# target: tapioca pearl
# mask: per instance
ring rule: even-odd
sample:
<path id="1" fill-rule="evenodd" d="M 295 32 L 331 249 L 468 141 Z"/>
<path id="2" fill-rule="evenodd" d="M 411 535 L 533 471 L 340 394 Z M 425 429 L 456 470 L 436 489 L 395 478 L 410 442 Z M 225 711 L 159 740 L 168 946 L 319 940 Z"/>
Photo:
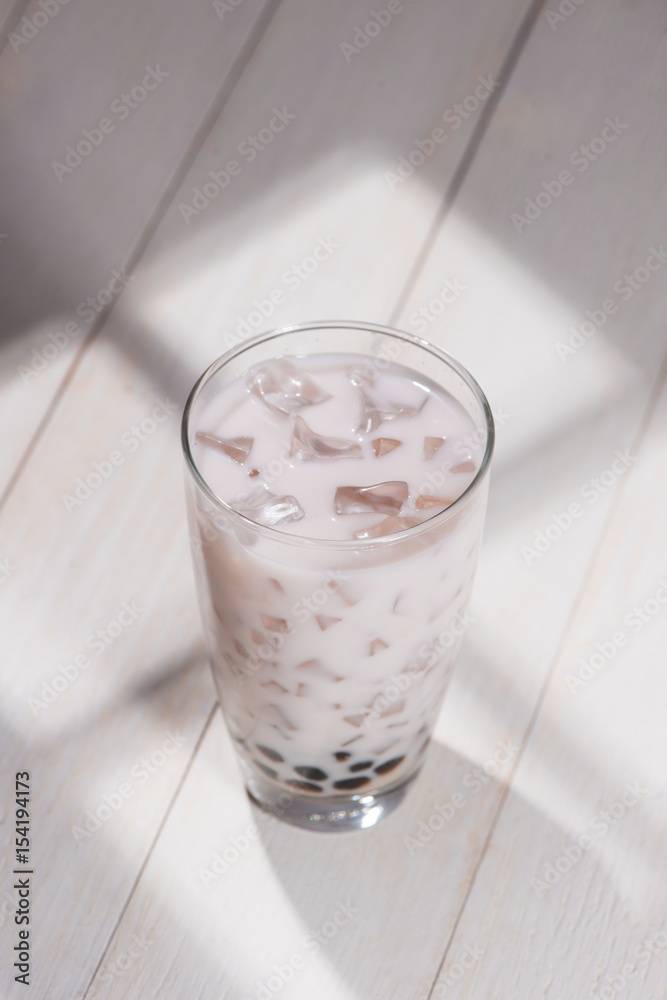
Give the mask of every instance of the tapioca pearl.
<path id="1" fill-rule="evenodd" d="M 399 766 L 405 758 L 403 755 L 392 759 L 374 768 L 375 773 L 382 775 L 389 772 Z"/>
<path id="2" fill-rule="evenodd" d="M 337 761 L 341 762 L 347 760 L 351 755 L 351 753 L 344 751 L 339 751 L 334 753 L 334 757 L 335 757 Z"/>
<path id="3" fill-rule="evenodd" d="M 289 779 L 284 783 L 298 790 L 320 793 L 324 790 L 321 787 L 309 781 L 301 781 L 293 779 Z"/>
<path id="4" fill-rule="evenodd" d="M 253 764 L 258 768 L 266 775 L 270 778 L 274 779 L 278 779 L 278 772 L 272 768 L 260 761 L 253 761 Z"/>
<path id="5" fill-rule="evenodd" d="M 269 759 L 276 762 L 283 762 L 284 758 L 279 752 L 269 747 L 261 745 L 257 745 L 257 749 L 262 753 Z"/>
<path id="6" fill-rule="evenodd" d="M 358 762 L 354 764 L 349 766 L 349 771 L 352 772 L 364 771 L 367 770 L 373 766 L 374 762 L 373 760 L 365 760 L 367 761 Z"/>
<path id="7" fill-rule="evenodd" d="M 369 783 L 371 779 L 369 776 L 361 776 L 353 778 L 344 779 L 333 782 L 333 788 L 341 790 L 354 790 L 362 787 Z"/>
<path id="8" fill-rule="evenodd" d="M 312 781 L 327 781 L 328 775 L 322 769 L 311 766 L 297 766 L 293 768 L 295 772 L 305 778 Z"/>

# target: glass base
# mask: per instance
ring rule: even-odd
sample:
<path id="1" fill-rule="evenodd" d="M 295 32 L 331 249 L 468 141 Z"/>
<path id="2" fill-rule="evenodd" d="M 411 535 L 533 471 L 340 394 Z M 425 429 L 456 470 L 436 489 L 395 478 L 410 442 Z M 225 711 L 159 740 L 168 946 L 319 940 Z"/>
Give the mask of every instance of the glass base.
<path id="1" fill-rule="evenodd" d="M 390 813 L 401 803 L 418 772 L 416 769 L 394 785 L 386 787 L 375 793 L 369 792 L 352 795 L 319 799 L 278 788 L 254 775 L 248 777 L 246 789 L 250 798 L 259 808 L 277 818 L 292 825 L 309 830 L 329 833 L 370 828 Z"/>

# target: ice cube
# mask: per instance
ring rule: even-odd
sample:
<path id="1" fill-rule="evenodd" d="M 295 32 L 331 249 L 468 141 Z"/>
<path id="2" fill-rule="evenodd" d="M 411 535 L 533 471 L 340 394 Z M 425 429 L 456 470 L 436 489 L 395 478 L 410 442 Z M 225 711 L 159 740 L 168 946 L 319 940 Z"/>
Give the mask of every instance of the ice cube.
<path id="1" fill-rule="evenodd" d="M 298 664 L 296 669 L 301 669 L 306 670 L 314 677 L 331 682 L 340 682 L 343 678 L 334 675 L 323 665 L 319 659 L 312 659 L 305 662 Z"/>
<path id="2" fill-rule="evenodd" d="M 329 628 L 342 620 L 342 619 L 335 617 L 320 614 L 316 614 L 315 617 L 319 626 L 322 631 L 325 631 Z"/>
<path id="3" fill-rule="evenodd" d="M 283 634 L 288 634 L 290 630 L 289 624 L 285 619 L 279 618 L 264 614 L 260 614 L 264 627 L 269 631 L 275 632 Z"/>
<path id="4" fill-rule="evenodd" d="M 360 540 L 376 538 L 402 531 L 407 528 L 415 526 L 422 523 L 421 518 L 410 516 L 402 516 L 400 517 L 391 515 L 371 527 L 363 529 L 354 533 L 354 539 Z"/>
<path id="5" fill-rule="evenodd" d="M 361 727 L 364 721 L 365 716 L 362 712 L 357 714 L 343 717 L 343 721 L 344 721 L 353 726 L 359 728 Z M 349 745 L 347 744 L 353 740 L 351 740 L 346 743 L 341 744 L 343 745 Z"/>
<path id="6" fill-rule="evenodd" d="M 272 412 L 282 416 L 288 416 L 307 406 L 315 405 L 330 399 L 331 395 L 320 388 L 308 375 L 286 359 L 277 359 L 262 367 L 247 379 L 247 385 L 250 391 L 258 397 Z"/>
<path id="7" fill-rule="evenodd" d="M 406 700 L 402 700 L 391 705 L 386 709 L 380 713 L 380 718 L 384 718 L 389 717 L 396 714 L 400 714 L 404 709 L 406 704 Z"/>
<path id="8" fill-rule="evenodd" d="M 432 459 L 445 442 L 445 438 L 441 437 L 432 437 L 428 436 L 424 438 L 423 457 L 424 460 L 428 460 Z"/>
<path id="9" fill-rule="evenodd" d="M 330 589 L 338 594 L 348 607 L 354 606 L 357 602 L 349 596 L 339 583 L 331 578 L 330 581 Z"/>
<path id="10" fill-rule="evenodd" d="M 362 449 L 360 443 L 344 439 L 319 435 L 310 428 L 302 417 L 297 416 L 295 420 L 294 431 L 291 450 L 291 455 L 304 459 L 323 458 L 327 459 L 350 458 L 362 458 Z"/>
<path id="11" fill-rule="evenodd" d="M 476 468 L 475 464 L 471 461 L 468 461 L 461 463 L 451 469 L 451 472 L 456 473 L 466 473 L 475 472 Z"/>
<path id="12" fill-rule="evenodd" d="M 373 440 L 372 443 L 373 449 L 376 457 L 381 457 L 384 455 L 389 453 L 399 446 L 403 443 L 397 439 L 385 438 L 380 437 Z"/>
<path id="13" fill-rule="evenodd" d="M 354 367 L 347 370 L 348 377 L 351 383 L 356 387 L 360 387 L 364 385 L 371 386 L 375 384 L 375 377 L 370 365 L 366 365 L 364 368 Z"/>
<path id="14" fill-rule="evenodd" d="M 354 514 L 371 512 L 389 514 L 398 514 L 408 497 L 409 490 L 407 482 L 399 481 L 392 481 L 364 487 L 346 486 L 340 487 L 335 491 L 334 506 L 336 514 Z"/>
<path id="15" fill-rule="evenodd" d="M 312 659 L 301 663 L 297 665 L 297 669 L 305 669 L 310 670 L 321 671 L 322 669 L 321 662 L 317 659 Z"/>
<path id="16" fill-rule="evenodd" d="M 429 510 L 444 509 L 453 503 L 456 498 L 446 497 L 438 497 L 424 494 L 420 494 L 415 501 L 415 508 L 418 510 Z"/>
<path id="17" fill-rule="evenodd" d="M 376 430 L 382 424 L 400 417 L 412 417 L 421 410 L 428 397 L 426 393 L 419 407 L 410 406 L 405 404 L 380 401 L 374 400 L 364 388 L 359 389 L 362 407 L 361 419 L 357 429 L 358 433 L 369 433 Z"/>
<path id="18" fill-rule="evenodd" d="M 227 439 L 220 438 L 210 433 L 201 431 L 197 431 L 195 435 L 195 439 L 202 443 L 219 449 L 239 464 L 243 464 L 249 456 L 254 442 L 253 438 L 244 436 Z"/>
<path id="19" fill-rule="evenodd" d="M 251 493 L 243 500 L 232 504 L 237 511 L 259 524 L 271 527 L 293 521 L 301 520 L 306 515 L 295 497 L 289 495 L 285 496 L 278 496 L 270 492 L 267 486 L 263 486 Z"/>
<path id="20" fill-rule="evenodd" d="M 272 726 L 280 731 L 285 735 L 284 730 L 296 732 L 296 727 L 280 707 L 274 704 L 270 704 L 264 708 L 262 712 L 264 719 Z"/>
<path id="21" fill-rule="evenodd" d="M 268 680 L 260 681 L 259 686 L 273 692 L 274 696 L 279 695 L 284 693 L 288 693 L 288 690 L 276 681 L 272 679 Z"/>

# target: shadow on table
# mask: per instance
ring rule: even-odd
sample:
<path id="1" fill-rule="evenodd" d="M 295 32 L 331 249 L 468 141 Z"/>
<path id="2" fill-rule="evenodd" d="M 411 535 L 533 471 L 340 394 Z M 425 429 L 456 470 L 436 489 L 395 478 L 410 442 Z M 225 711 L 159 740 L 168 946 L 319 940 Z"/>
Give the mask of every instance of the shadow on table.
<path id="1" fill-rule="evenodd" d="M 652 853 L 663 835 L 641 807 L 616 824 L 612 837 L 599 836 L 594 849 L 569 864 L 564 854 L 586 827 L 571 829 L 572 817 L 583 812 L 587 822 L 620 795 L 627 777 L 611 771 L 608 760 L 572 750 L 571 732 L 557 720 L 541 720 L 540 801 L 550 802 L 550 814 L 515 790 L 502 798 L 520 752 L 508 734 L 496 765 L 469 760 L 435 739 L 423 767 L 401 805 L 374 829 L 323 835 L 295 829 L 258 810 L 239 810 L 240 777 L 219 711 L 210 718 L 211 679 L 201 677 L 202 659 L 196 650 L 176 662 L 165 661 L 150 671 L 151 682 L 139 684 L 79 727 L 21 750 L 26 741 L 5 720 L 2 730 L 5 773 L 25 765 L 37 776 L 55 747 L 76 781 L 53 790 L 55 801 L 34 820 L 42 838 L 38 857 L 56 857 L 69 868 L 76 858 L 77 879 L 66 901 L 50 890 L 58 866 L 50 865 L 42 880 L 40 919 L 45 930 L 90 907 L 114 915 L 122 911 L 121 939 L 147 931 L 156 947 L 119 978 L 114 996 L 140 1000 L 164 980 L 182 995 L 193 981 L 202 982 L 201 1000 L 267 1000 L 266 984 L 292 964 L 299 995 L 366 1000 L 422 1000 L 447 994 L 429 992 L 440 972 L 440 988 L 465 976 L 487 1000 L 506 1000 L 492 991 L 483 952 L 497 960 L 499 940 L 508 946 L 504 973 L 528 994 L 543 974 L 544 996 L 558 1000 L 567 994 L 567 967 L 545 970 L 532 942 L 548 928 L 556 950 L 567 955 L 569 926 L 561 920 L 564 905 L 577 914 L 586 909 L 591 893 L 616 901 L 643 927 L 650 923 L 659 888 L 652 873 Z M 130 714 L 149 732 L 182 727 L 191 734 L 193 718 L 209 718 L 198 778 L 189 793 L 192 811 L 175 796 L 144 860 L 128 850 L 130 841 L 112 817 L 95 836 L 106 841 L 104 879 L 94 877 L 100 854 L 98 840 L 92 853 L 72 839 L 70 826 L 83 821 L 86 806 L 78 800 L 83 772 L 86 786 L 95 784 L 95 772 L 109 770 L 108 762 L 91 754 L 90 732 L 98 733 L 99 755 L 110 745 L 100 732 L 127 723 Z M 201 829 L 231 808 L 239 815 L 214 846 L 221 852 L 245 832 L 251 811 L 261 839 L 211 887 L 200 885 L 196 866 L 211 863 L 201 852 Z M 475 711 L 484 716 L 497 702 L 484 696 L 498 667 L 466 650 L 444 707 L 443 726 L 462 698 L 478 700 Z M 507 720 L 497 719 L 495 732 L 511 733 L 510 716 L 525 718 L 530 706 L 513 687 L 508 692 Z M 118 928 L 110 924 L 97 931 L 112 950 L 103 954 L 101 976 L 118 951 L 113 938 Z M 505 855 L 501 858 L 490 840 L 501 804 Z M 591 952 L 591 989 L 608 959 Z M 302 927 L 283 953 L 281 923 Z M 60 984 L 58 997 L 82 996 L 71 982 Z M 151 894 L 165 881 L 176 888 L 155 902 Z M 162 866 L 175 864 L 177 849 L 181 874 L 174 882 Z M 563 775 L 554 762 L 567 751 L 572 762 Z M 259 853 L 267 858 L 276 877 L 267 881 Z M 564 869 L 550 885 L 547 865 Z M 89 965 L 78 963 L 76 978 L 91 974 Z M 136 823 L 147 823 L 137 798 Z M 579 783 L 585 773 L 591 804 Z M 239 958 L 251 950 L 252 960 L 246 967 Z M 248 917 L 257 931 L 248 939 Z"/>
<path id="2" fill-rule="evenodd" d="M 178 162 L 161 164 L 159 142 L 147 158 L 144 139 L 151 120 L 131 120 L 120 142 L 109 142 L 63 184 L 55 182 L 49 163 L 72 137 L 70 98 L 81 96 L 76 59 L 61 59 L 56 40 L 42 55 L 55 61 L 54 80 L 61 99 L 50 107 L 39 130 L 30 126 L 36 88 L 46 83 L 21 76 L 23 52 L 8 61 L 6 107 L 13 110 L 4 144 L 4 187 L 8 195 L 2 222 L 3 339 L 11 340 L 43 327 L 45 331 L 77 316 L 77 304 L 104 288 L 114 266 L 134 269 L 160 219 L 165 218 L 161 255 L 175 257 L 173 268 L 166 263 L 154 289 L 157 296 L 214 264 L 219 285 L 231 280 L 230 301 L 238 278 L 227 269 L 240 255 L 248 258 L 243 274 L 256 273 L 258 295 L 276 262 L 261 255 L 262 236 L 294 215 L 330 198 L 332 207 L 319 224 L 336 229 L 344 184 L 374 178 L 371 215 L 360 212 L 355 239 L 354 271 L 372 275 L 377 251 L 375 227 L 396 216 L 396 254 L 403 252 L 401 203 L 403 184 L 389 197 L 385 175 L 440 123 L 444 113 L 466 98 L 482 74 L 494 73 L 503 85 L 454 128 L 451 112 L 443 166 L 427 158 L 404 182 L 437 191 L 444 209 L 452 203 L 495 246 L 572 307 L 574 315 L 600 306 L 614 282 L 642 262 L 664 229 L 661 131 L 633 120 L 586 169 L 573 168 L 574 182 L 518 232 L 511 215 L 525 213 L 526 199 L 548 199 L 542 182 L 551 183 L 576 150 L 605 126 L 605 115 L 631 115 L 641 105 L 645 122 L 660 119 L 662 81 L 648 91 L 644 82 L 659 42 L 654 11 L 646 1 L 616 14 L 576 12 L 579 26 L 604 46 L 604 73 L 593 73 L 565 31 L 549 33 L 523 53 L 544 7 L 540 1 L 513 4 L 497 24 L 483 4 L 449 0 L 446 5 L 412 8 L 354 58 L 344 59 L 339 43 L 353 34 L 360 16 L 356 3 L 330 8 L 291 9 L 287 3 L 267 3 L 249 44 L 229 68 L 203 121 L 232 118 L 233 126 L 214 126 L 219 165 L 234 153 L 239 131 L 263 121 L 274 104 L 298 107 L 297 120 L 217 197 L 187 226 L 179 216 L 178 200 L 191 198 L 192 177 L 178 194 L 193 156 L 185 149 Z M 641 366 L 645 380 L 655 379 L 655 339 L 663 343 L 660 309 L 630 333 L 632 305 L 606 323 L 604 337 Z M 346 288 L 322 278 L 318 313 L 347 313 Z M 145 363 L 133 329 L 124 336 L 113 334 L 147 377 L 160 383 L 160 369 Z M 179 360 L 184 382 L 192 385 L 202 366 L 189 360 L 198 335 L 187 328 Z M 175 78 L 197 63 L 196 41 L 188 40 L 171 71 Z M 578 107 L 593 106 L 590 123 L 560 96 L 563 78 L 571 80 Z M 269 23 L 281 57 L 268 67 L 261 37 Z M 206 361 L 221 351 L 222 316 L 215 337 L 204 335 Z M 493 49 L 494 36 L 513 19 L 505 56 Z M 140 333 L 169 351 L 159 330 L 146 327 Z M 264 76 L 251 88 L 242 70 L 257 71 L 258 61 Z M 406 261 L 403 292 L 411 287 L 413 259 Z M 228 87 L 238 73 L 245 104 Z M 102 93 L 109 68 L 101 59 L 99 85 Z M 196 134 L 189 121 L 182 137 L 186 147 Z M 638 229 L 646 234 L 647 247 L 634 245 Z M 17 378 L 14 365 L 3 372 L 5 381 Z M 647 292 L 658 303 L 657 279 Z M 447 330 L 446 317 L 429 332 Z M 211 11 L 211 31 L 221 28 Z"/>
<path id="3" fill-rule="evenodd" d="M 163 215 L 166 228 L 161 256 L 152 262 L 156 294 L 210 266 L 213 250 L 218 282 L 228 282 L 226 266 L 246 254 L 245 274 L 256 275 L 260 293 L 271 261 L 260 256 L 261 236 L 327 195 L 332 205 L 324 219 L 334 230 L 341 214 L 335 195 L 362 161 L 385 195 L 384 173 L 441 122 L 442 113 L 466 96 L 460 85 L 438 86 L 443 66 L 457 65 L 466 86 L 494 68 L 485 62 L 496 28 L 484 4 L 450 0 L 402 21 L 348 65 L 337 47 L 359 19 L 356 4 L 342 5 L 340 19 L 313 6 L 288 31 L 286 4 L 277 7 L 274 25 L 286 41 L 272 71 L 245 96 L 247 128 L 265 121 L 267 108 L 294 98 L 304 110 L 300 120 L 238 179 L 233 198 L 219 198 L 188 228 L 169 199 L 187 176 L 188 157 L 165 174 L 156 169 L 139 202 L 140 224 L 127 212 L 116 226 L 118 210 L 136 195 L 143 146 L 105 147 L 62 186 L 50 174 L 49 162 L 70 140 L 70 106 L 62 101 L 40 131 L 26 126 L 35 80 L 23 85 L 17 57 L 8 74 L 21 114 L 3 146 L 7 203 L 2 219 L 3 338 L 7 343 L 75 316 L 76 303 L 99 290 L 113 268 L 134 257 L 128 247 L 144 247 Z M 647 89 L 647 69 L 661 41 L 652 5 L 641 0 L 613 16 L 597 13 L 604 72 L 591 73 L 590 52 L 580 53 L 559 29 L 530 58 L 551 54 L 529 73 L 511 72 L 543 4 L 517 4 L 515 40 L 501 75 L 512 80 L 505 104 L 487 103 L 478 123 L 449 137 L 458 154 L 440 170 L 430 161 L 408 181 L 454 206 L 489 242 L 583 316 L 584 310 L 598 309 L 615 281 L 641 263 L 664 226 L 664 137 L 659 126 L 665 84 L 659 78 Z M 422 1000 L 438 972 L 432 956 L 444 954 L 493 822 L 503 790 L 493 778 L 439 829 L 437 805 L 450 799 L 474 764 L 435 742 L 421 776 L 398 811 L 373 830 L 337 836 L 313 835 L 276 824 L 261 844 L 305 933 L 319 932 L 330 973 L 361 1000 Z M 502 895 L 466 943 L 484 948 L 489 934 L 521 911 L 513 942 L 548 919 L 557 935 L 564 892 L 586 893 L 591 854 L 539 898 L 529 882 L 562 853 L 565 829 L 513 792 L 505 803 L 503 818 L 533 832 L 532 850 L 515 859 L 516 883 L 503 871 L 484 891 Z M 121 308 L 109 334 L 139 372 L 181 401 L 200 371 L 190 356 L 199 332 L 186 329 L 168 338 L 159 327 Z M 571 153 L 598 134 L 605 118 L 642 108 L 642 122 L 630 115 L 630 128 L 533 223 L 518 233 L 510 218 L 568 163 Z M 604 337 L 639 368 L 642 382 L 653 383 L 664 321 L 658 277 L 627 307 L 649 300 L 643 324 L 607 322 Z M 162 925 L 188 939 L 187 973 L 218 981 L 215 943 L 182 922 L 177 899 Z M 164 703 L 164 692 L 176 687 L 183 664 L 166 662 L 130 695 L 145 710 Z M 360 214 L 354 237 L 359 280 L 375 272 L 379 218 Z M 80 758 L 90 734 L 74 733 L 39 752 L 66 754 L 73 771 L 95 765 Z M 259 944 L 248 987 L 273 975 L 269 941 Z M 346 289 L 323 276 L 322 311 L 337 303 L 346 312 Z M 508 499 L 497 518 L 512 510 L 517 481 L 514 467 L 499 479 Z M 577 108 L 555 105 L 565 78 L 576 81 Z M 612 779 L 600 764 L 581 759 L 602 788 Z M 175 74 L 197 64 L 197 52 L 184 46 Z M 377 199 L 389 218 L 399 219 L 400 189 L 393 200 Z M 553 728 L 553 747 L 571 747 L 572 733 Z M 220 161 L 239 139 L 221 128 Z M 63 60 L 60 72 L 72 74 L 71 92 L 79 86 L 76 61 Z M 348 901 L 360 913 L 341 926 L 334 921 Z M 638 858 L 628 826 L 615 835 Z M 437 93 L 438 116 L 425 110 L 424 95 Z M 211 358 L 216 341 L 209 330 L 199 348 Z M 406 260 L 403 289 L 392 289 L 396 302 L 412 280 Z M 403 252 L 399 226 L 387 251 Z M 406 72 L 406 62 L 418 52 L 419 73 Z M 482 130 L 495 107 L 498 118 L 485 139 Z M 516 461 L 531 478 L 530 455 L 522 454 Z M 600 879 L 618 877 L 604 861 L 605 841 Z M 216 907 L 213 895 L 205 918 L 215 927 Z M 16 381 L 16 367 L 7 367 L 0 379 Z M 221 86 L 219 108 L 223 123 L 228 109 Z M 422 848 L 407 843 L 421 832 L 427 841 Z M 119 855 L 117 884 L 128 881 Z M 123 251 L 106 244 L 112 229 Z M 527 942 L 527 971 L 537 971 Z M 313 956 L 298 939 L 293 951 Z M 138 864 L 127 860 L 133 886 Z M 567 433 L 585 430 L 589 424 L 576 422 Z M 3 737 L 11 737 L 11 720 L 4 720 Z M 577 109 L 591 104 L 588 121 Z M 575 15 L 585 25 L 587 6 Z M 527 380 L 533 358 L 524 357 Z M 595 410 L 588 423 L 604 418 Z M 335 61 L 336 72 L 321 71 Z M 472 45 L 482 31 L 485 43 Z"/>
<path id="4" fill-rule="evenodd" d="M 474 779 L 475 765 L 434 740 L 422 769 L 399 807 L 375 827 L 361 831 L 326 834 L 300 830 L 281 823 L 264 842 L 264 848 L 282 888 L 304 928 L 303 938 L 295 942 L 294 954 L 302 959 L 304 967 L 294 974 L 303 980 L 298 995 L 309 995 L 324 967 L 330 969 L 330 980 L 322 991 L 324 997 L 344 996 L 390 1000 L 422 1000 L 428 997 L 480 858 L 492 819 L 504 791 L 496 779 L 484 775 L 484 785 Z M 258 956 L 256 979 L 266 985 L 276 965 Z M 259 809 L 253 808 L 260 830 L 267 824 Z M 464 805 L 455 809 L 450 798 L 459 793 Z M 246 992 L 253 999 L 260 994 L 253 979 L 254 989 Z M 285 954 L 282 966 L 290 963 L 291 955 Z M 476 949 L 478 941 L 466 942 Z"/>
<path id="5" fill-rule="evenodd" d="M 374 828 L 354 833 L 313 834 L 278 823 L 262 843 L 284 893 L 304 926 L 304 938 L 294 946 L 308 962 L 301 974 L 315 990 L 316 980 L 305 935 L 320 939 L 320 951 L 342 996 L 388 1000 L 422 1000 L 449 995 L 462 976 L 468 981 L 462 995 L 506 1000 L 510 983 L 516 996 L 538 995 L 558 999 L 568 995 L 570 970 L 576 968 L 578 977 L 589 975 L 591 990 L 614 970 L 602 940 L 585 961 L 573 957 L 570 940 L 571 924 L 563 920 L 563 910 L 576 914 L 589 912 L 591 898 L 616 899 L 639 936 L 660 910 L 652 872 L 663 843 L 659 822 L 648 813 L 647 786 L 637 783 L 636 762 L 610 762 L 603 752 L 573 748 L 572 734 L 564 719 L 543 716 L 523 785 L 535 789 L 535 800 L 526 798 L 516 782 L 509 793 L 505 784 L 519 761 L 519 746 L 506 736 L 503 742 L 510 759 L 506 764 L 465 759 L 437 740 L 432 743 L 424 766 L 401 806 Z M 497 691 L 498 666 L 478 655 L 468 643 L 443 710 L 440 734 L 463 696 L 465 704 L 474 699 L 479 716 L 498 711 Z M 527 718 L 528 704 L 515 686 L 507 685 L 507 729 L 497 717 L 493 732 L 512 732 L 510 718 Z M 274 960 L 258 961 L 257 979 L 265 983 L 273 971 Z M 551 940 L 549 955 L 561 957 L 544 967 L 537 943 Z M 337 916 L 348 903 L 358 912 L 338 928 Z M 501 978 L 506 987 L 494 994 L 499 960 L 506 950 Z M 594 846 L 582 852 L 576 845 L 584 831 Z M 497 844 L 504 845 L 502 856 L 494 842 L 495 824 L 502 807 Z M 440 970 L 439 990 L 429 992 Z M 637 798 L 626 790 L 636 786 Z M 324 996 L 339 996 L 333 988 Z"/>
<path id="6" fill-rule="evenodd" d="M 536 994 L 560 1000 L 568 991 L 567 959 L 560 970 L 544 969 L 534 944 L 552 933 L 552 954 L 568 952 L 567 932 L 562 925 L 562 907 L 578 913 L 592 892 L 603 893 L 602 882 L 616 879 L 606 844 L 572 862 L 564 855 L 582 831 L 568 832 L 513 790 L 503 805 L 504 843 L 512 845 L 503 858 L 485 844 L 505 790 L 495 777 L 479 788 L 480 767 L 435 741 L 421 774 L 400 808 L 374 828 L 361 832 L 318 835 L 282 825 L 263 845 L 284 893 L 304 927 L 304 935 L 277 965 L 284 973 L 294 953 L 304 961 L 295 974 L 302 980 L 296 995 L 316 995 L 323 962 L 330 971 L 330 982 L 318 992 L 323 997 L 353 996 L 365 1000 L 422 1000 L 444 996 L 465 982 L 470 994 L 490 1000 L 506 1000 L 507 992 L 494 993 L 503 946 L 507 946 L 501 978 L 525 996 Z M 262 947 L 257 948 L 257 966 L 245 994 L 253 1000 L 262 996 L 258 984 L 278 983 L 274 948 L 262 961 Z M 617 830 L 614 851 L 636 853 L 629 829 Z M 605 959 L 591 955 L 590 984 L 592 989 Z M 456 792 L 463 796 L 463 807 L 451 809 L 451 799 Z M 624 885 L 605 897 L 627 898 Z M 470 890 L 476 895 L 458 923 Z M 507 824 L 514 824 L 516 835 L 507 837 Z M 650 870 L 641 872 L 648 885 Z M 480 861 L 485 874 L 477 876 Z"/>

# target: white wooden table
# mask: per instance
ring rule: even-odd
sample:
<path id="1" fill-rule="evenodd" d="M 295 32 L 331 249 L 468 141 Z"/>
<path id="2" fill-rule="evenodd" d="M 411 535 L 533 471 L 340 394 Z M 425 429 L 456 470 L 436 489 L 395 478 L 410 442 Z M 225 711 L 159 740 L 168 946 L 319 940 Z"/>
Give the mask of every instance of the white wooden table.
<path id="1" fill-rule="evenodd" d="M 667 996 L 665 644 L 667 640 L 667 398 L 665 394 L 667 13 L 659 1 L 400 0 L 335 4 L 305 0 L 2 2 L 0 280 L 2 286 L 0 519 L 1 723 L 0 995 L 61 1000 L 128 998 L 383 1000 L 561 998 L 652 1000 Z M 389 323 L 424 335 L 466 363 L 489 394 L 499 424 L 490 505 L 469 630 L 425 770 L 400 809 L 374 830 L 337 836 L 310 834 L 261 816 L 248 802 L 220 715 L 203 651 L 185 530 L 179 438 L 180 409 L 198 373 L 239 336 L 293 321 L 335 317 Z M 15 773 L 30 772 L 30 988 L 16 981 Z M 301 266 L 320 240 L 331 250 L 312 274 Z"/>

